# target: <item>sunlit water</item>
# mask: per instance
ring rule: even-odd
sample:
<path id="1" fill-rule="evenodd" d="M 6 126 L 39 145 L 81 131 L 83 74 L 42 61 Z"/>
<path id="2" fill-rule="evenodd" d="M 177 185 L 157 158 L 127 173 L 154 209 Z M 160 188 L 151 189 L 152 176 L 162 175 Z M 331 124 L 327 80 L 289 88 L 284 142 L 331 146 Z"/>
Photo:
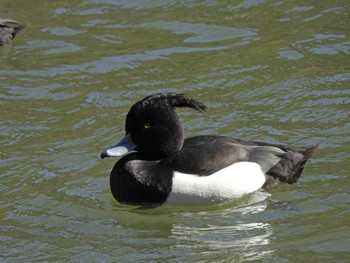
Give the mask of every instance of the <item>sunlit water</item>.
<path id="1" fill-rule="evenodd" d="M 345 262 L 350 259 L 350 186 L 349 179 L 350 25 L 348 1 L 173 1 L 46 1 L 39 5 L 37 1 L 15 1 L 1 0 L 0 17 L 10 17 L 30 24 L 11 45 L 0 47 L 1 162 L 0 167 L 0 262 L 49 262 L 61 260 L 71 262 L 233 262 L 247 261 L 282 262 Z M 280 186 L 267 193 L 257 193 L 235 202 L 213 207 L 181 207 L 167 206 L 149 210 L 136 210 L 132 207 L 119 205 L 111 196 L 109 188 L 109 173 L 116 160 L 99 160 L 100 152 L 117 141 L 124 133 L 124 118 L 131 104 L 147 95 L 169 91 L 185 93 L 205 103 L 209 110 L 203 114 L 186 109 L 178 110 L 188 137 L 198 134 L 222 134 L 246 139 L 286 144 L 298 148 L 318 141 L 322 142 L 320 149 L 308 164 L 298 184 Z"/>

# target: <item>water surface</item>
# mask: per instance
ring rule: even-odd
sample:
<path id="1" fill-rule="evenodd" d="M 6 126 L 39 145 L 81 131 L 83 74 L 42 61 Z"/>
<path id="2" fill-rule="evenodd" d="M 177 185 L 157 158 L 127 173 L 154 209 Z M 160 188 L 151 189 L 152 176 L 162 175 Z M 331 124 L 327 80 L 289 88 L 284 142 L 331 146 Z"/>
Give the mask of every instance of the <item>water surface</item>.
<path id="1" fill-rule="evenodd" d="M 0 262 L 52 262 L 60 260 L 72 262 L 235 262 L 249 261 L 278 262 L 344 262 L 350 259 L 349 195 L 350 75 L 349 60 L 350 46 L 348 1 L 199 1 L 47 1 L 40 5 L 35 1 L 16 1 L 2 0 L 0 16 L 30 23 L 29 27 L 20 33 L 12 44 L 0 48 L 1 161 L 0 166 Z M 178 111 L 187 136 L 202 134 L 222 134 L 239 138 L 285 144 L 299 148 L 322 140 L 320 149 L 308 164 L 298 185 L 281 185 L 267 193 L 257 193 L 235 202 L 213 207 L 180 207 L 168 206 L 146 211 L 120 205 L 112 198 L 109 188 L 109 173 L 116 159 L 99 160 L 100 152 L 116 142 L 124 133 L 124 118 L 133 102 L 156 92 L 181 92 L 204 102 L 209 107 L 206 113 L 198 113 L 185 108 Z"/>

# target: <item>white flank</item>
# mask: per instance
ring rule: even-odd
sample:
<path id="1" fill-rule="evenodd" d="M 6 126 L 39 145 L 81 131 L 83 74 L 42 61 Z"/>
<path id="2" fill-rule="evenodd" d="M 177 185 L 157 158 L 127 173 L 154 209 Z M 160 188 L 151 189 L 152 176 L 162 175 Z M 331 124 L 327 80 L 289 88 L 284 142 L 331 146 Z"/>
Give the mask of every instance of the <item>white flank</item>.
<path id="1" fill-rule="evenodd" d="M 260 189 L 265 182 L 265 176 L 260 167 L 257 163 L 247 162 L 239 162 L 225 168 L 209 176 L 200 176 L 175 172 L 173 178 L 172 192 L 168 195 L 167 203 L 187 205 L 202 205 L 221 202 L 236 199 L 246 194 L 248 194 Z"/>

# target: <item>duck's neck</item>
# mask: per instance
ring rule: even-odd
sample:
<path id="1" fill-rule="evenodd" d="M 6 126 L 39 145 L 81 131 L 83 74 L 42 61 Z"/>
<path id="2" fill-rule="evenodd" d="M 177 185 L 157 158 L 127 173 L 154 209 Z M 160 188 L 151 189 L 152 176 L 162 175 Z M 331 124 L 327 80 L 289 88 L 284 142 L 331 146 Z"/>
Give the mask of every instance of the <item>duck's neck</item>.
<path id="1" fill-rule="evenodd" d="M 151 159 L 155 160 L 159 160 L 163 158 L 167 157 L 182 149 L 184 141 L 184 136 L 183 131 L 181 125 L 175 125 L 172 127 L 168 127 L 168 129 L 162 134 L 161 138 L 157 138 L 155 141 L 154 145 L 147 150 L 147 153 L 144 153 L 144 155 Z"/>

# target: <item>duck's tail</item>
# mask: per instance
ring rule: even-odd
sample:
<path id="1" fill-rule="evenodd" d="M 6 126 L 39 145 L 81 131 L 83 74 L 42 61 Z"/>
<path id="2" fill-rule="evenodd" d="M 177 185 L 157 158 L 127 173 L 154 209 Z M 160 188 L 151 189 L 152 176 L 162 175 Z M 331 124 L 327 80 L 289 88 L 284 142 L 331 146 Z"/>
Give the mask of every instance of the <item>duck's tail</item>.
<path id="1" fill-rule="evenodd" d="M 299 151 L 303 156 L 303 158 L 301 162 L 300 162 L 291 179 L 291 182 L 289 183 L 293 183 L 297 181 L 301 175 L 302 172 L 304 168 L 305 164 L 308 160 L 319 147 L 320 143 L 321 142 L 319 142 L 309 146 L 304 149 Z"/>
<path id="2" fill-rule="evenodd" d="M 13 39 L 15 37 L 18 32 L 27 27 L 27 24 L 23 24 L 19 26 L 14 28 L 14 32 L 12 33 Z"/>
<path id="3" fill-rule="evenodd" d="M 265 189 L 269 188 L 279 183 L 286 183 L 291 184 L 297 182 L 305 166 L 305 164 L 312 155 L 319 147 L 320 143 L 316 143 L 309 146 L 302 150 L 295 151 L 291 150 L 287 150 L 282 156 L 280 156 L 281 160 L 273 167 L 266 173 L 267 177 L 266 181 L 263 187 Z"/>

